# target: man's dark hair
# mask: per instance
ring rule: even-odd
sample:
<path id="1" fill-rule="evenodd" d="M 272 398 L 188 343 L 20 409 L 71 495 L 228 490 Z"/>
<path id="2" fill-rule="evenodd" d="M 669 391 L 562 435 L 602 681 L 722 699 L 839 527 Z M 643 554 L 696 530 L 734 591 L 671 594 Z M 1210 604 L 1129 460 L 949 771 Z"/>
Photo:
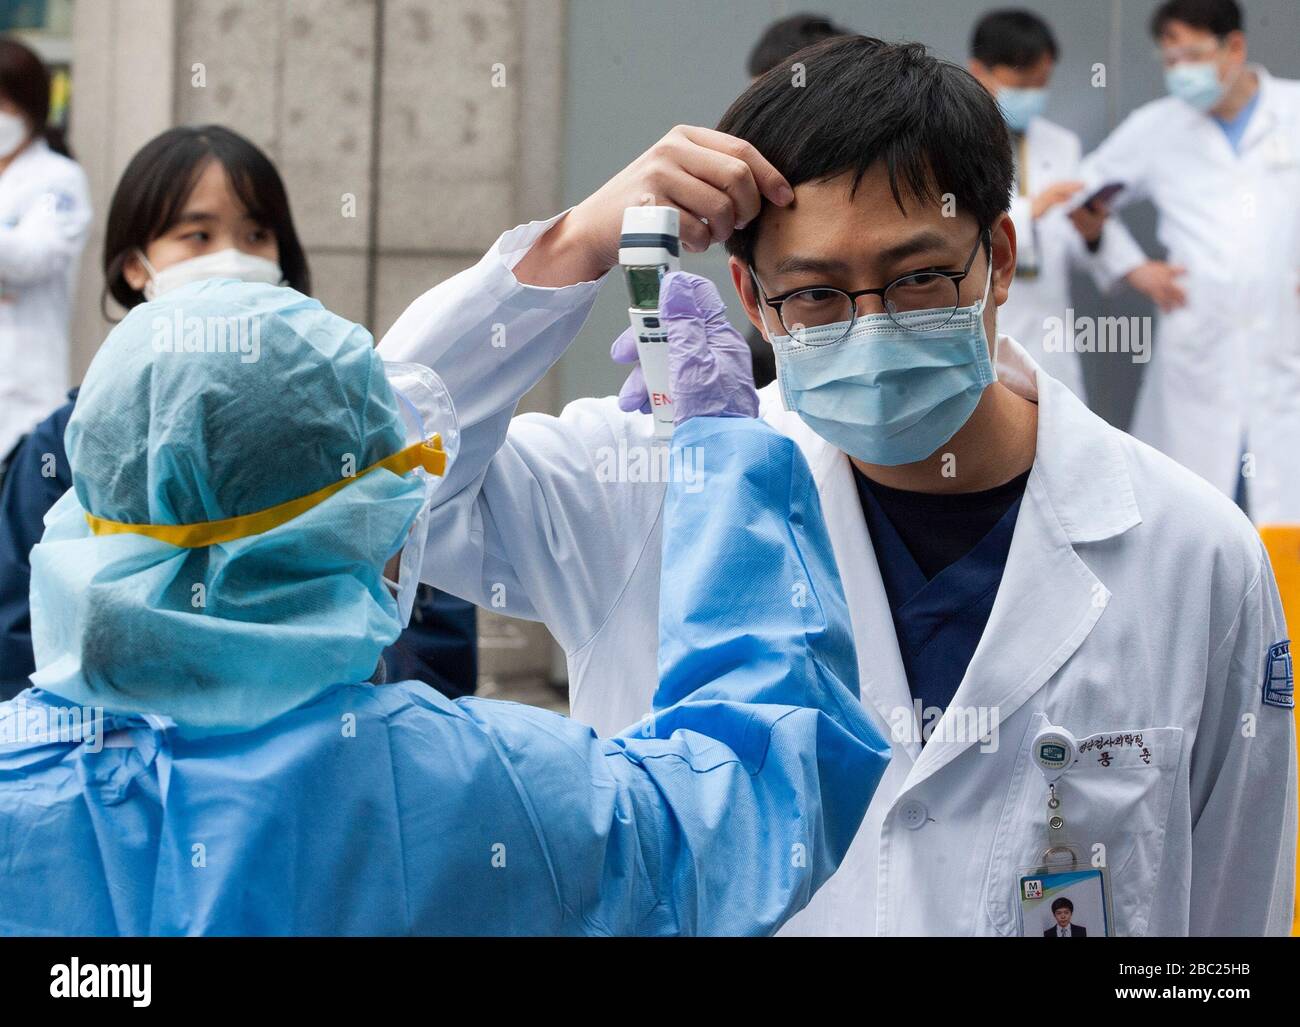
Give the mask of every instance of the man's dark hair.
<path id="1" fill-rule="evenodd" d="M 1058 59 L 1059 52 L 1056 40 L 1048 24 L 1036 14 L 1026 10 L 1009 8 L 992 11 L 981 17 L 973 30 L 970 47 L 970 55 L 987 67 L 1006 66 L 1019 70 L 1031 68 L 1047 55 L 1054 61 Z"/>
<path id="2" fill-rule="evenodd" d="M 772 23 L 764 32 L 750 53 L 747 64 L 747 69 L 751 77 L 760 76 L 800 50 L 830 38 L 849 35 L 850 31 L 835 24 L 825 16 L 804 13 L 794 15 Z"/>
<path id="3" fill-rule="evenodd" d="M 1051 911 L 1054 915 L 1057 910 L 1063 908 L 1067 909 L 1072 913 L 1074 909 L 1072 901 L 1068 897 L 1061 896 L 1054 900 L 1051 905 Z"/>
<path id="4" fill-rule="evenodd" d="M 1153 14 L 1150 21 L 1150 33 L 1158 40 L 1170 22 L 1181 22 L 1195 29 L 1207 30 L 1221 39 L 1232 32 L 1244 30 L 1244 21 L 1241 9 L 1236 0 L 1166 0 Z"/>
<path id="5" fill-rule="evenodd" d="M 930 55 L 920 43 L 887 43 L 863 35 L 831 39 L 801 52 L 805 85 L 793 86 L 785 62 L 759 78 L 729 107 L 717 129 L 748 141 L 794 185 L 850 173 L 854 190 L 870 166 L 884 161 L 896 203 L 904 210 L 903 192 L 916 202 L 941 204 L 950 192 L 959 211 L 969 212 L 984 229 L 1009 207 L 1014 168 L 1008 133 L 996 100 L 963 69 Z M 759 218 L 727 239 L 727 251 L 747 261 L 751 259 Z"/>

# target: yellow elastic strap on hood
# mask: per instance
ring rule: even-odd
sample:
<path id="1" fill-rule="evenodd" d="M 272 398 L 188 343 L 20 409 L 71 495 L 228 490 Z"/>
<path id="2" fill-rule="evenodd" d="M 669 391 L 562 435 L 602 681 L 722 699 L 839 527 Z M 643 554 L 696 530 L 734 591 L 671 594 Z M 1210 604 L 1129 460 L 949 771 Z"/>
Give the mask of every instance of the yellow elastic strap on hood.
<path id="1" fill-rule="evenodd" d="M 174 525 L 134 524 L 111 521 L 86 512 L 86 519 L 94 535 L 139 534 L 179 547 L 196 548 L 228 542 L 267 531 L 283 524 L 313 508 L 343 488 L 374 470 L 385 469 L 402 476 L 419 467 L 436 476 L 444 475 L 446 465 L 446 455 L 439 435 L 435 434 L 367 467 L 351 477 L 343 478 L 311 494 L 253 513 L 216 521 Z"/>

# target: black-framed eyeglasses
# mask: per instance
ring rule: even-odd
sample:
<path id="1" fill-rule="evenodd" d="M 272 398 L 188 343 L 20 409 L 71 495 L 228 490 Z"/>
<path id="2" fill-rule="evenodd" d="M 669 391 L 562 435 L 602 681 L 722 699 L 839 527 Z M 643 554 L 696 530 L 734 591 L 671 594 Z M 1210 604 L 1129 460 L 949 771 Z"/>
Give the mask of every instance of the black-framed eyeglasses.
<path id="1" fill-rule="evenodd" d="M 882 288 L 863 289 L 851 292 L 825 286 L 799 289 L 768 298 L 752 266 L 751 271 L 761 300 L 776 311 L 779 321 L 787 334 L 808 345 L 828 345 L 840 341 L 850 333 L 857 319 L 857 300 L 864 296 L 879 296 L 886 312 L 894 323 L 905 330 L 919 334 L 938 330 L 947 324 L 961 306 L 960 287 L 969 274 L 981 246 L 987 244 L 991 251 L 991 232 L 982 228 L 962 271 L 924 271 L 902 276 Z M 809 330 L 842 323 L 844 331 L 833 335 Z M 926 317 L 905 317 L 919 312 L 928 313 Z"/>

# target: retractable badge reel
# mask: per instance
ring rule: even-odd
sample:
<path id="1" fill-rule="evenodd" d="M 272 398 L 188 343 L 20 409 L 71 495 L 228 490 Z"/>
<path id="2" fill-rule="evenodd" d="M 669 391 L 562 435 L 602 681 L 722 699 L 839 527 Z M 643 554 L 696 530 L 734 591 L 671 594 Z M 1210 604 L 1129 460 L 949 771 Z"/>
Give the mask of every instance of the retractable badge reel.
<path id="1" fill-rule="evenodd" d="M 1110 936 L 1113 919 L 1107 870 L 1084 862 L 1074 844 L 1067 840 L 1068 822 L 1066 776 L 1078 759 L 1079 745 L 1072 733 L 1060 726 L 1048 726 L 1038 732 L 1032 741 L 1031 757 L 1047 784 L 1046 821 L 1048 843 L 1041 856 L 1039 866 L 1022 868 L 1018 876 L 1018 903 L 1021 933 L 1025 935 L 1059 938 Z"/>
<path id="2" fill-rule="evenodd" d="M 1079 856 L 1064 839 L 1066 824 L 1062 810 L 1062 799 L 1057 784 L 1074 763 L 1078 753 L 1078 745 L 1073 735 L 1062 727 L 1049 727 L 1039 732 L 1032 744 L 1032 756 L 1048 785 L 1047 818 L 1049 844 L 1043 855 L 1043 864 L 1049 864 L 1054 854 L 1069 854 L 1076 862 Z"/>

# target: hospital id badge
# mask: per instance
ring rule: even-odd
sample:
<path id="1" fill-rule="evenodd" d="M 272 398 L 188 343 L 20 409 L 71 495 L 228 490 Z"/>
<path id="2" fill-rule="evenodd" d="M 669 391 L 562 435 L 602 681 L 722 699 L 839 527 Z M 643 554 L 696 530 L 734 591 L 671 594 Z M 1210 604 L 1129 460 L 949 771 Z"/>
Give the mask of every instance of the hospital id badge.
<path id="1" fill-rule="evenodd" d="M 1020 933 L 1021 937 L 1111 937 L 1110 888 L 1107 869 L 1094 867 L 1072 860 L 1067 863 L 1048 863 L 1039 867 L 1022 869 L 1018 875 L 1018 904 Z"/>
<path id="2" fill-rule="evenodd" d="M 1078 854 L 1082 850 L 1068 840 L 1068 788 L 1064 779 L 1076 760 L 1081 746 L 1067 729 L 1049 725 L 1038 732 L 1033 741 L 1031 752 L 1047 786 L 1046 821 L 1048 844 L 1041 856 L 1039 866 L 1021 869 L 1017 875 L 1019 932 L 1021 936 L 1050 938 L 1109 937 L 1112 933 L 1111 891 L 1107 868 L 1094 866 L 1081 860 Z"/>

